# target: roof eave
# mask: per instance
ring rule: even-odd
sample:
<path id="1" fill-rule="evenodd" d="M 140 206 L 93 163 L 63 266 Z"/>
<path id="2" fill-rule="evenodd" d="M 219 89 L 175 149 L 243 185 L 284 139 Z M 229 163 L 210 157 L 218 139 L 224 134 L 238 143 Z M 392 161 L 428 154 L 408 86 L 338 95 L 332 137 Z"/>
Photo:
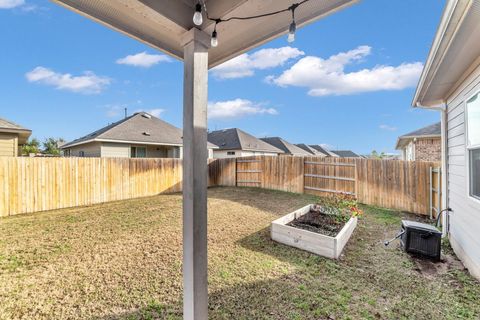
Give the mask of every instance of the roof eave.
<path id="1" fill-rule="evenodd" d="M 440 24 L 431 47 L 416 89 L 412 103 L 413 108 L 419 108 L 439 110 L 444 110 L 445 101 L 447 97 L 428 99 L 427 96 L 428 91 L 433 81 L 437 76 L 437 72 L 452 42 L 456 35 L 463 20 L 472 4 L 472 0 L 453 0 L 448 2 L 444 10 Z M 455 20 L 451 19 L 457 14 L 461 15 L 459 19 Z"/>
<path id="2" fill-rule="evenodd" d="M 22 133 L 27 134 L 31 134 L 32 132 L 33 131 L 29 129 L 17 128 L 0 128 L 0 132 L 5 133 L 16 133 L 20 134 Z"/>
<path id="3" fill-rule="evenodd" d="M 135 144 L 154 145 L 180 146 L 179 147 L 183 146 L 183 144 L 176 143 L 158 142 L 149 142 L 143 141 L 125 140 L 107 139 L 97 138 L 93 138 L 95 139 L 91 139 L 74 143 L 69 143 L 62 146 L 61 149 L 64 149 L 84 144 L 95 142 L 106 142 L 124 144 Z M 219 147 L 209 146 L 209 148 L 214 149 Z"/>

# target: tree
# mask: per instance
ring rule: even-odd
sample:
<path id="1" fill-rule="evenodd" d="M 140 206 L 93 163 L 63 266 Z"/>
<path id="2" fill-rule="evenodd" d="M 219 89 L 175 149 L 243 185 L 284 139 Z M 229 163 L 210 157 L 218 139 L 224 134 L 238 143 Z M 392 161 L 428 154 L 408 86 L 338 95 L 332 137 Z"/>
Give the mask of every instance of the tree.
<path id="1" fill-rule="evenodd" d="M 370 155 L 370 158 L 377 159 L 382 159 L 386 157 L 386 156 L 385 152 L 381 152 L 380 154 L 375 150 L 373 150 Z"/>
<path id="2" fill-rule="evenodd" d="M 57 138 L 47 138 L 43 143 L 43 151 L 45 154 L 56 155 L 56 156 L 60 155 L 60 151 L 59 146 L 65 143 L 65 140 L 61 138 L 55 139 Z"/>
<path id="3" fill-rule="evenodd" d="M 40 148 L 40 144 L 39 140 L 35 138 L 30 138 L 22 147 L 22 154 L 28 155 L 29 154 L 34 153 L 34 154 L 38 153 Z"/>

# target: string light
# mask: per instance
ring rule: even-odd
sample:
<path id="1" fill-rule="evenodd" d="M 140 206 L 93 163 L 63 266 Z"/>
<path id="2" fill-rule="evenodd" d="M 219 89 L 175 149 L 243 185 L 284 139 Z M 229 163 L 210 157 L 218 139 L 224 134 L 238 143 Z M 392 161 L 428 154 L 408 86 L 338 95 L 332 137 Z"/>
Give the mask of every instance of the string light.
<path id="1" fill-rule="evenodd" d="M 296 24 L 295 19 L 295 10 L 298 6 L 300 4 L 294 4 L 289 8 L 291 8 L 292 16 L 292 21 L 289 27 L 289 33 L 287 39 L 288 42 L 291 43 L 295 41 Z"/>
<path id="2" fill-rule="evenodd" d="M 226 19 L 217 18 L 213 18 L 209 17 L 206 5 L 204 0 L 200 0 L 203 5 L 207 19 L 211 21 L 215 22 L 214 29 L 211 36 L 211 47 L 218 47 L 218 36 L 216 28 L 218 24 L 234 20 L 248 20 L 271 16 L 279 14 L 290 11 L 292 14 L 292 21 L 289 27 L 289 31 L 287 39 L 289 43 L 293 42 L 295 39 L 296 28 L 295 15 L 294 17 L 295 9 L 311 0 L 304 0 L 293 4 L 285 9 L 258 15 L 253 16 L 239 17 L 234 16 Z M 202 10 L 202 6 L 199 1 L 196 6 L 194 17 L 193 19 L 195 24 L 199 26 L 203 23 Z"/>
<path id="3" fill-rule="evenodd" d="M 294 20 L 290 25 L 289 29 L 289 33 L 287 39 L 288 42 L 291 43 L 295 41 L 296 24 Z"/>
<path id="4" fill-rule="evenodd" d="M 203 23 L 202 9 L 202 5 L 198 2 L 195 7 L 195 12 L 193 16 L 193 23 L 198 26 L 201 26 Z"/>
<path id="5" fill-rule="evenodd" d="M 217 47 L 218 45 L 217 33 L 216 28 L 216 23 L 215 25 L 213 33 L 212 31 L 211 42 L 211 46 L 213 47 Z"/>

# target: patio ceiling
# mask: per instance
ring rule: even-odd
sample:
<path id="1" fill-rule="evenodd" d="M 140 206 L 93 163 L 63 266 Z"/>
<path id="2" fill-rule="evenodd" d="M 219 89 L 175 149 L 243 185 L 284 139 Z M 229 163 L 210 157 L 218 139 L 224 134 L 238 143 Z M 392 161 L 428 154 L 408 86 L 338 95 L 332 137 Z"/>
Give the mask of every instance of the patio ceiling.
<path id="1" fill-rule="evenodd" d="M 179 59 L 183 60 L 183 46 L 181 40 L 183 35 L 194 26 L 192 19 L 197 0 L 53 0 L 56 2 L 85 16 L 136 39 Z M 231 21 L 217 25 L 219 45 L 209 50 L 209 68 L 213 67 L 261 44 L 287 33 L 291 18 L 291 12 L 286 12 L 277 15 L 246 21 Z M 204 0 L 210 17 L 226 19 L 233 16 L 250 16 L 284 9 L 300 0 Z M 310 0 L 295 10 L 297 26 L 300 27 L 354 3 L 359 0 Z M 214 22 L 207 20 L 204 13 L 204 22 L 200 29 L 210 36 L 214 27 Z"/>

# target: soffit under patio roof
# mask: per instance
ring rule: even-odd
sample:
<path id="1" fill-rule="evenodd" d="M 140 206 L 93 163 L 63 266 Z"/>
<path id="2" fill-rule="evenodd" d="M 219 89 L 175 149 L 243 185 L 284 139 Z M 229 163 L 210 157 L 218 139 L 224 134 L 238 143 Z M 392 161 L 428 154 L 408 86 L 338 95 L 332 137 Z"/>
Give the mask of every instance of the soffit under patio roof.
<path id="1" fill-rule="evenodd" d="M 197 0 L 53 0 L 53 1 L 85 16 L 147 44 L 181 60 L 183 59 L 182 34 L 194 27 L 192 19 Z M 261 44 L 287 33 L 291 18 L 290 11 L 277 15 L 246 21 L 230 21 L 217 25 L 219 43 L 218 47 L 209 49 L 209 67 L 213 67 Z M 220 18 L 224 19 L 234 16 L 251 16 L 288 8 L 292 4 L 300 0 L 205 0 L 210 18 Z M 359 0 L 310 0 L 296 9 L 295 15 L 298 28 L 354 3 Z M 204 22 L 200 29 L 210 36 L 213 30 L 214 23 L 207 20 L 204 14 Z"/>

